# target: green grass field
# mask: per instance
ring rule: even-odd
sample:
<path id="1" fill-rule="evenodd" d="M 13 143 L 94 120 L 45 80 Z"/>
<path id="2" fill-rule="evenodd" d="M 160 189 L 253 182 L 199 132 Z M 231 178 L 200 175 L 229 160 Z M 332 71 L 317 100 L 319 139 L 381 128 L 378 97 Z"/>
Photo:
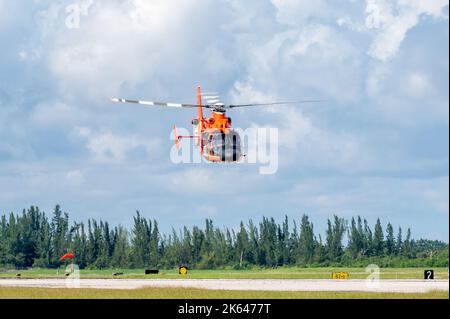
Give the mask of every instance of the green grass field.
<path id="1" fill-rule="evenodd" d="M 116 278 L 140 279 L 147 278 L 170 279 L 177 279 L 181 278 L 192 279 L 330 279 L 332 272 L 348 272 L 351 279 L 365 279 L 368 275 L 363 268 L 313 268 L 284 267 L 275 269 L 226 270 L 191 270 L 187 276 L 180 276 L 177 269 L 165 270 L 161 270 L 159 275 L 144 275 L 144 269 L 134 269 L 80 270 L 80 278 L 90 278 L 94 279 L 113 278 L 112 274 L 115 272 L 120 272 L 124 274 Z M 21 271 L 11 270 L 5 271 L 0 271 L 0 278 L 14 278 L 18 272 L 22 278 L 36 279 L 41 278 L 65 278 L 63 267 L 58 273 L 56 269 L 37 269 Z M 380 279 L 423 279 L 424 272 L 424 268 L 381 268 L 380 273 Z M 449 279 L 449 272 L 448 268 L 434 268 L 435 275 L 435 279 Z"/>
<path id="2" fill-rule="evenodd" d="M 448 292 L 442 291 L 435 291 L 427 293 L 374 293 L 352 292 L 285 292 L 263 291 L 229 291 L 207 290 L 180 288 L 149 288 L 133 290 L 108 290 L 86 289 L 54 289 L 32 288 L 0 288 L 0 299 L 449 299 Z"/>

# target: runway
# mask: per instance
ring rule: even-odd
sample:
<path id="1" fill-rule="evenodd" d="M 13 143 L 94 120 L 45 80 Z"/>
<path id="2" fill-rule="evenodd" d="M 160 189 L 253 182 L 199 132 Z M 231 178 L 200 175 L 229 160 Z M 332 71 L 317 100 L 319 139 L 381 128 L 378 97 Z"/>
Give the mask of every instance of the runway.
<path id="1" fill-rule="evenodd" d="M 150 287 L 171 288 L 193 288 L 215 290 L 256 291 L 323 291 L 346 292 L 388 292 L 411 293 L 424 293 L 433 290 L 440 290 L 449 291 L 449 280 L 382 280 L 373 282 L 364 280 L 315 280 L 289 279 L 283 280 L 273 279 L 190 279 L 186 280 L 166 279 L 81 279 L 77 280 L 69 279 L 0 279 L 0 287 L 23 287 L 46 288 L 71 288 L 94 289 L 136 289 Z"/>

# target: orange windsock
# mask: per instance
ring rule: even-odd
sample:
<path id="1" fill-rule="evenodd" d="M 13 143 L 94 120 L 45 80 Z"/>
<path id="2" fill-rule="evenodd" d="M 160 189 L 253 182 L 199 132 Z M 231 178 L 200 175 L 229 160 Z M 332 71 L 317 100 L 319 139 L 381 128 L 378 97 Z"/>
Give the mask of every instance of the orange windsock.
<path id="1" fill-rule="evenodd" d="M 75 258 L 74 254 L 70 253 L 68 253 L 64 255 L 60 258 L 60 261 L 63 261 L 67 259 L 73 259 Z"/>

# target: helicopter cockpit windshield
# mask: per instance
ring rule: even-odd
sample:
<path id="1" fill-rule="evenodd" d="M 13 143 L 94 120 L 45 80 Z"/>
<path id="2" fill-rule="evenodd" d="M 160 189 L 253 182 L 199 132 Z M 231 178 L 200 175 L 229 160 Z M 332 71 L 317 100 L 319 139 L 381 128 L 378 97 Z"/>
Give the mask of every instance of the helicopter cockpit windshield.
<path id="1" fill-rule="evenodd" d="M 205 146 L 206 153 L 210 155 L 219 157 L 220 160 L 226 162 L 235 162 L 240 159 L 242 154 L 241 149 L 241 141 L 240 137 L 238 133 L 232 130 L 227 133 L 221 131 L 207 132 L 207 143 Z"/>

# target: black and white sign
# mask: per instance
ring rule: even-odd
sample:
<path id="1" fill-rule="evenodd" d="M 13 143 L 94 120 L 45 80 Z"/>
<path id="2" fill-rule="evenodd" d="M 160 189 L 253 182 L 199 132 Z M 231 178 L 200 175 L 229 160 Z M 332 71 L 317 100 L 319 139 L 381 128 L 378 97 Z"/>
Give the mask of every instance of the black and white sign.
<path id="1" fill-rule="evenodd" d="M 434 271 L 432 270 L 425 270 L 424 273 L 424 279 L 427 280 L 433 280 L 434 278 Z"/>

